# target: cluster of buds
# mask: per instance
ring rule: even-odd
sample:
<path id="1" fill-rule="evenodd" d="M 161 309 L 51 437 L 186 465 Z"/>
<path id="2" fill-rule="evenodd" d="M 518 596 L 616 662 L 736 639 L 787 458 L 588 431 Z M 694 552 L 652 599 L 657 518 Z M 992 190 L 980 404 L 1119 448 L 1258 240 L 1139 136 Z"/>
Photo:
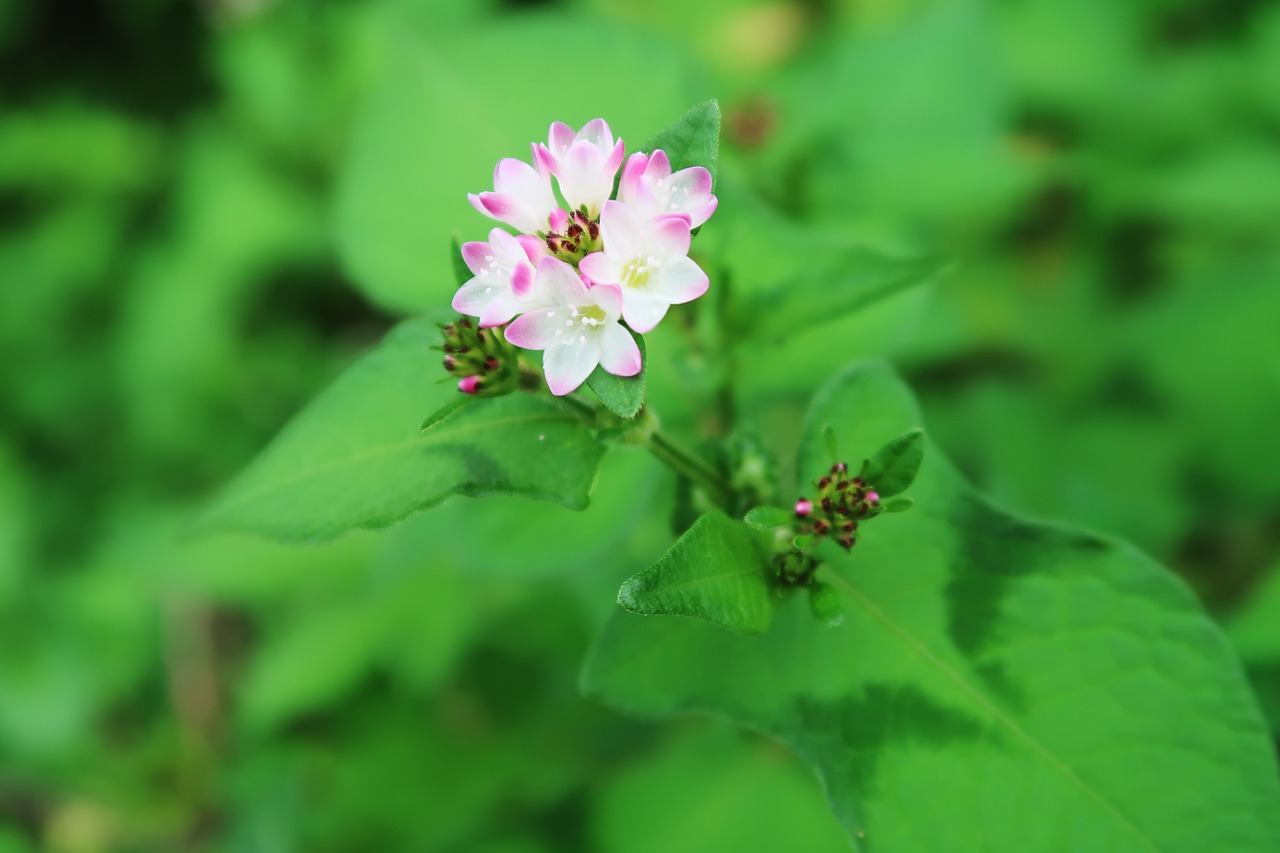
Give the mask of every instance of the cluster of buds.
<path id="1" fill-rule="evenodd" d="M 440 326 L 443 341 L 438 349 L 444 352 L 443 367 L 458 378 L 458 390 L 468 394 L 494 396 L 517 390 L 520 380 L 520 370 L 516 351 L 504 339 L 499 328 L 480 328 L 469 318 L 463 317 L 456 321 Z"/>
<path id="2" fill-rule="evenodd" d="M 545 241 L 547 248 L 552 255 L 568 263 L 575 265 L 590 253 L 600 251 L 603 247 L 600 237 L 600 227 L 598 221 L 591 219 L 583 209 L 575 210 L 571 215 L 558 208 L 553 210 L 549 218 L 549 223 L 552 230 L 546 234 Z"/>
<path id="3" fill-rule="evenodd" d="M 849 477 L 847 465 L 842 462 L 833 465 L 828 474 L 816 481 L 817 497 L 816 502 L 806 497 L 799 498 L 794 506 L 801 534 L 810 534 L 816 537 L 831 537 L 846 550 L 851 550 L 859 537 L 859 521 L 878 515 L 881 511 L 879 495 L 868 486 L 861 476 Z"/>

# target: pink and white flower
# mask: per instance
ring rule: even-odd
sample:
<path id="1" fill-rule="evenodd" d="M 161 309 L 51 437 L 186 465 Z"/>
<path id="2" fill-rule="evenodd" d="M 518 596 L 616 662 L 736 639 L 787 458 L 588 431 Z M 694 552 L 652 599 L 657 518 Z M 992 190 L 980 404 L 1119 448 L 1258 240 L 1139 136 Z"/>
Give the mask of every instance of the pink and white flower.
<path id="1" fill-rule="evenodd" d="M 638 333 L 648 333 L 659 323 L 671 305 L 689 302 L 703 295 L 709 287 L 709 279 L 699 266 L 687 256 L 690 244 L 690 219 L 685 215 L 660 215 L 650 219 L 636 209 L 617 201 L 607 201 L 604 206 L 600 227 L 604 250 L 587 255 L 580 263 L 580 272 L 598 285 L 619 285 L 622 295 L 622 315 L 630 327 Z"/>
<path id="2" fill-rule="evenodd" d="M 532 305 L 530 299 L 537 261 L 547 253 L 542 241 L 531 236 L 514 237 L 499 227 L 490 231 L 488 242 L 468 242 L 462 246 L 462 257 L 474 277 L 462 285 L 453 298 L 452 307 L 461 313 L 479 317 L 482 328 L 504 324 Z"/>
<path id="3" fill-rule="evenodd" d="M 551 187 L 550 174 L 542 167 L 536 170 L 526 162 L 512 158 L 504 158 L 495 166 L 494 181 L 495 191 L 467 195 L 471 203 L 481 214 L 509 225 L 526 234 L 533 234 L 547 231 L 551 215 L 559 206 Z"/>
<path id="4" fill-rule="evenodd" d="M 716 209 L 719 200 L 712 194 L 712 177 L 707 169 L 699 166 L 691 167 L 672 173 L 669 159 L 664 151 L 658 149 L 647 155 L 642 152 L 633 153 L 624 167 L 618 190 L 618 200 L 630 204 L 649 217 L 667 214 L 681 214 L 689 218 L 691 228 L 695 228 L 705 223 Z"/>
<path id="5" fill-rule="evenodd" d="M 507 341 L 525 349 L 544 350 L 543 366 L 549 389 L 557 396 L 568 394 L 580 386 L 599 365 L 616 376 L 633 376 L 641 371 L 641 355 L 635 340 L 619 322 L 623 295 L 617 286 L 607 285 L 588 286 L 570 265 L 556 258 L 544 257 L 538 262 L 532 297 L 545 307 L 528 310 L 507 327 L 505 334 Z"/>
<path id="6" fill-rule="evenodd" d="M 572 211 L 584 207 L 592 218 L 598 216 L 605 201 L 611 197 L 615 177 L 624 158 L 624 143 L 620 138 L 615 142 L 607 122 L 598 118 L 589 122 L 576 132 L 564 123 L 556 122 L 551 125 L 547 145 L 534 145 L 534 156 L 540 169 L 556 176 L 560 191 Z"/>

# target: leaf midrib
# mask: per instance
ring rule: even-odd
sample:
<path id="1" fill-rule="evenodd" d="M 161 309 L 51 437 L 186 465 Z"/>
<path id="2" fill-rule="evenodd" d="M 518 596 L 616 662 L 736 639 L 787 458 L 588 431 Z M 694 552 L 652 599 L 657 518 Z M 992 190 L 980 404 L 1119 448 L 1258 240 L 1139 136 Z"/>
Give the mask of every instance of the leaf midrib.
<path id="1" fill-rule="evenodd" d="M 211 511 L 211 515 L 223 515 L 270 492 L 281 490 L 321 473 L 378 457 L 393 454 L 416 445 L 425 445 L 462 432 L 473 432 L 521 422 L 552 421 L 574 421 L 573 416 L 551 413 L 539 413 L 502 418 L 450 430 L 445 425 L 431 429 L 429 433 L 393 443 L 366 449 L 352 455 L 311 467 L 243 494 L 230 501 L 217 506 Z"/>
<path id="2" fill-rule="evenodd" d="M 1113 806 L 1097 791 L 1076 774 L 1066 763 L 991 701 L 980 691 L 964 679 L 962 675 L 933 653 L 926 645 L 874 603 L 868 595 L 839 573 L 831 572 L 830 576 L 841 586 L 868 612 L 902 641 L 905 646 L 920 657 L 977 704 L 996 722 L 1029 747 L 1052 768 L 1112 818 L 1127 832 L 1152 851 L 1159 851 L 1155 843 Z"/>

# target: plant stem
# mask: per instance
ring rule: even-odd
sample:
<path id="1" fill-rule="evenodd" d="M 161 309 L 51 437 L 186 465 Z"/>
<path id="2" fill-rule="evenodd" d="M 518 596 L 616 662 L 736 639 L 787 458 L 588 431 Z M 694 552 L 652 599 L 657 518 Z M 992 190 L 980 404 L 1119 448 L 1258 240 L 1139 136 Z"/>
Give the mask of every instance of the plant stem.
<path id="1" fill-rule="evenodd" d="M 705 490 L 710 497 L 721 507 L 728 509 L 731 497 L 723 477 L 710 466 L 693 456 L 675 444 L 659 430 L 655 429 L 648 435 L 646 445 L 653 454 L 657 458 L 679 475 L 685 477 Z"/>

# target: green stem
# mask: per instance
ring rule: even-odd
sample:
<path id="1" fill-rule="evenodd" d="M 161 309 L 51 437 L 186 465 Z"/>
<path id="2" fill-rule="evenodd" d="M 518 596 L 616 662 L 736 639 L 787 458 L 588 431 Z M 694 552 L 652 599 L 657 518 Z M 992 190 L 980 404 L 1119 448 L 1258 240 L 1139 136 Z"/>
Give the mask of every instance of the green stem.
<path id="1" fill-rule="evenodd" d="M 711 467 L 682 449 L 657 429 L 649 433 L 646 445 L 653 454 L 657 458 L 679 475 L 685 477 L 705 490 L 717 504 L 726 509 L 729 508 L 731 495 L 721 474 Z"/>

